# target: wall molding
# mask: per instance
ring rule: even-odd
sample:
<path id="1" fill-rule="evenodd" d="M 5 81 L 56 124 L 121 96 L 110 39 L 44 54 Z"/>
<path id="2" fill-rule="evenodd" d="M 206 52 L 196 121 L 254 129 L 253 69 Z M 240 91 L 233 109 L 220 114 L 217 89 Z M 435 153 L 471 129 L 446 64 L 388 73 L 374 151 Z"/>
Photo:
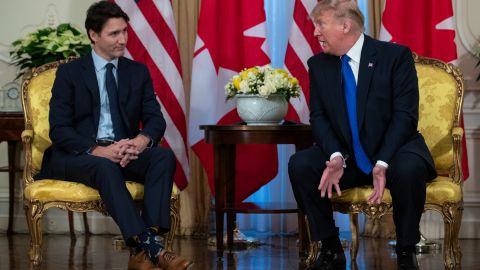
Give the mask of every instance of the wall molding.
<path id="1" fill-rule="evenodd" d="M 468 14 L 469 9 L 470 1 L 466 0 L 455 0 L 456 8 L 456 14 L 455 18 L 456 24 L 456 28 L 458 35 L 459 39 L 463 45 L 466 50 L 473 55 L 474 54 L 473 49 L 474 45 L 478 42 L 477 37 L 472 29 L 471 25 L 469 23 L 469 12 Z"/>

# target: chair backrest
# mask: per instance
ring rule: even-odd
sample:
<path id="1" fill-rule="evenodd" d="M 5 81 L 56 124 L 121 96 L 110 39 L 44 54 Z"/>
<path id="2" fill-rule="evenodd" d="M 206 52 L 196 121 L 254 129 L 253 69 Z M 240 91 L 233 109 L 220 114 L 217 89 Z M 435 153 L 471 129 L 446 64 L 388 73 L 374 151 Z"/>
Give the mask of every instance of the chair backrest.
<path id="1" fill-rule="evenodd" d="M 464 88 L 462 75 L 458 68 L 454 66 L 435 59 L 427 58 L 414 55 L 419 85 L 419 119 L 418 128 L 425 138 L 426 142 L 435 162 L 435 165 L 439 174 L 451 174 L 455 164 L 456 154 L 452 137 L 452 132 L 455 127 L 459 127 L 460 116 L 460 112 L 462 105 Z"/>
<path id="2" fill-rule="evenodd" d="M 25 130 L 29 130 L 33 131 L 31 145 L 31 174 L 34 175 L 40 170 L 44 152 L 51 144 L 49 136 L 49 104 L 51 97 L 51 92 L 58 66 L 63 63 L 70 61 L 71 59 L 49 63 L 33 69 L 32 72 L 24 76 L 22 86 L 22 101 L 24 109 L 25 123 Z"/>

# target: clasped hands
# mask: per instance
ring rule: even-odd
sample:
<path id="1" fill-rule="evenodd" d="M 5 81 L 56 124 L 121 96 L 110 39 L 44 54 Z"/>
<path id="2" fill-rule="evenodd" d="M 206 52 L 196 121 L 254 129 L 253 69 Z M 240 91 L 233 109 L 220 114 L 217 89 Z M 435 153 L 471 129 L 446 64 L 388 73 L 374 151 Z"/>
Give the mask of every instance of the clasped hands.
<path id="1" fill-rule="evenodd" d="M 141 134 L 133 139 L 123 139 L 112 144 L 108 146 L 98 146 L 94 148 L 91 152 L 91 154 L 97 156 L 106 158 L 110 160 L 115 163 L 117 163 L 122 167 L 127 166 L 130 161 L 137 159 L 139 154 L 142 153 L 150 142 L 149 138 Z"/>
<path id="2" fill-rule="evenodd" d="M 337 156 L 330 161 L 326 161 L 326 167 L 323 172 L 318 189 L 320 192 L 322 197 L 328 196 L 328 198 L 332 198 L 332 191 L 334 188 L 339 197 L 342 193 L 339 184 L 340 180 L 343 175 L 344 171 L 343 162 L 343 157 Z M 381 203 L 386 183 L 386 168 L 380 165 L 376 165 L 372 171 L 374 192 L 368 198 L 369 203 Z"/>

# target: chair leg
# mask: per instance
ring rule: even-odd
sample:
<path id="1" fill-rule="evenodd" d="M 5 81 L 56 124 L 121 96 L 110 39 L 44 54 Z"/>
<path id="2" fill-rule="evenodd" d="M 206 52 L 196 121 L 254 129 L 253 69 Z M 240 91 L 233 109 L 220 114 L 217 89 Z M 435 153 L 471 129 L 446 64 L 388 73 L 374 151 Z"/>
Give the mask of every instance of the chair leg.
<path id="1" fill-rule="evenodd" d="M 305 225 L 306 229 L 307 237 L 309 245 L 308 246 L 308 255 L 305 261 L 305 265 L 308 266 L 309 266 L 315 262 L 316 261 L 319 248 L 318 242 L 316 241 L 312 241 L 311 236 L 309 224 L 308 219 L 309 218 L 305 215 L 304 217 L 305 221 Z"/>
<path id="2" fill-rule="evenodd" d="M 87 236 L 87 237 L 91 235 L 89 228 L 89 226 L 87 216 L 87 212 L 83 212 L 82 215 L 83 213 L 83 222 L 84 226 L 85 236 Z"/>
<path id="3" fill-rule="evenodd" d="M 352 242 L 350 247 L 350 251 L 351 261 L 356 261 L 356 257 L 357 257 L 359 243 L 358 242 L 358 233 L 359 235 L 358 228 L 358 213 L 353 213 L 349 212 L 350 220 L 350 226 L 352 234 Z"/>
<path id="4" fill-rule="evenodd" d="M 179 195 L 172 195 L 170 207 L 171 227 L 169 232 L 166 235 L 165 239 L 166 241 L 165 246 L 167 250 L 172 251 L 173 249 L 173 239 L 177 231 L 180 224 L 179 215 Z"/>
<path id="5" fill-rule="evenodd" d="M 461 265 L 461 261 L 462 255 L 461 248 L 459 244 L 458 238 L 463 214 L 463 210 L 464 209 L 460 208 L 455 216 L 453 226 L 454 224 L 453 243 L 454 254 L 455 260 L 455 264 L 457 268 Z"/>
<path id="6" fill-rule="evenodd" d="M 444 247 L 443 254 L 445 269 L 454 269 L 460 266 L 461 258 L 461 252 L 458 240 L 458 236 L 460 228 L 460 224 L 463 212 L 458 206 L 449 206 L 449 211 L 443 211 L 444 227 Z"/>
<path id="7" fill-rule="evenodd" d="M 36 266 L 40 265 L 42 260 L 41 248 L 42 244 L 42 228 L 41 219 L 43 215 L 43 205 L 34 203 L 33 204 L 27 203 L 24 206 L 26 217 L 31 239 L 30 246 L 29 256 L 32 264 Z"/>
<path id="8" fill-rule="evenodd" d="M 76 240 L 76 236 L 74 231 L 74 227 L 73 212 L 69 211 L 67 211 L 68 215 L 69 228 L 71 240 Z"/>

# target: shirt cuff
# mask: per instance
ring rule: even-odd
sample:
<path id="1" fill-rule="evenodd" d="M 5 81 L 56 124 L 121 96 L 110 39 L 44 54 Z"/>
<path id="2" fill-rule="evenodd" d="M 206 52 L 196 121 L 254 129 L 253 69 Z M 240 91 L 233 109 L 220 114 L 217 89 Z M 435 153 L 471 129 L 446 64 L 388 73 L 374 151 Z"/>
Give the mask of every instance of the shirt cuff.
<path id="1" fill-rule="evenodd" d="M 384 167 L 386 169 L 388 169 L 389 166 L 386 162 L 379 160 L 376 162 L 376 166 L 377 165 Z"/>
<path id="2" fill-rule="evenodd" d="M 330 161 L 334 159 L 334 158 L 339 156 L 343 158 L 343 154 L 342 156 L 341 152 L 333 152 L 335 153 L 331 154 L 329 161 L 330 159 Z"/>
<path id="3" fill-rule="evenodd" d="M 346 157 L 343 156 L 341 152 L 333 152 L 335 153 L 331 154 L 330 158 L 330 162 L 332 160 L 336 157 L 341 157 L 343 161 L 343 168 L 344 168 L 348 167 L 346 165 Z"/>

